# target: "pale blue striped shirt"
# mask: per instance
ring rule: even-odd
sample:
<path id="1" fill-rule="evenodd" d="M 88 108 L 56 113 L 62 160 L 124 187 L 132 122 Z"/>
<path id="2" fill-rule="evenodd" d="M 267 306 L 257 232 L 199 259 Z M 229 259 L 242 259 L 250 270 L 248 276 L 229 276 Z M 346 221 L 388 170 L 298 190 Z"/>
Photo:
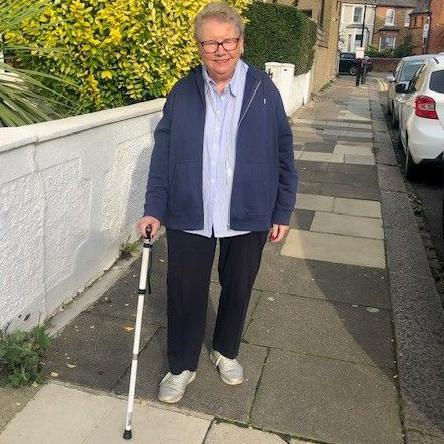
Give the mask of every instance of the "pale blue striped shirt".
<path id="1" fill-rule="evenodd" d="M 236 66 L 233 76 L 228 84 L 220 94 L 217 90 L 215 82 L 209 76 L 206 70 L 203 66 L 203 73 L 205 90 L 206 106 L 203 152 L 203 183 L 202 188 L 204 212 L 204 228 L 200 230 L 187 230 L 187 232 L 208 237 L 212 237 L 213 231 L 216 238 L 229 237 L 248 233 L 250 231 L 235 231 L 230 228 L 230 207 L 236 151 L 236 141 L 238 125 L 244 93 L 246 77 L 248 66 L 240 59 Z"/>

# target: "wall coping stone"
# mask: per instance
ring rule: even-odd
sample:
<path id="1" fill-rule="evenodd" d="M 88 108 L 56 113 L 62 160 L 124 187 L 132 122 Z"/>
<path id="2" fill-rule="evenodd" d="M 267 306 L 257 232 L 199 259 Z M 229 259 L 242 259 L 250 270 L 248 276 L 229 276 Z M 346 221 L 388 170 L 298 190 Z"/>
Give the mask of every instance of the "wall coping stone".
<path id="1" fill-rule="evenodd" d="M 137 117 L 162 111 L 163 106 L 165 102 L 165 98 L 160 98 L 127 106 L 116 108 L 45 122 L 18 127 L 12 127 L 0 128 L 0 153 L 15 149 L 23 146 L 35 143 L 41 143 L 50 140 L 66 136 L 86 130 Z"/>

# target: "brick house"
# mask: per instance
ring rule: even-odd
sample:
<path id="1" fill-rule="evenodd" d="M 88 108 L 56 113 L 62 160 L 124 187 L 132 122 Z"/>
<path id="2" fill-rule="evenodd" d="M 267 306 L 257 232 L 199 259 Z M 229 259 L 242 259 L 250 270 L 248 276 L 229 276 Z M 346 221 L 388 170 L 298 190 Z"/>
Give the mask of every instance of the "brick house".
<path id="1" fill-rule="evenodd" d="M 377 0 L 375 18 L 373 41 L 373 45 L 381 51 L 394 49 L 403 43 L 408 34 L 412 34 L 410 30 L 410 15 L 414 10 L 417 5 L 417 0 Z"/>
<path id="2" fill-rule="evenodd" d="M 413 37 L 414 49 L 414 54 L 436 53 L 444 51 L 444 0 L 418 0 L 417 6 L 411 13 L 410 29 Z"/>

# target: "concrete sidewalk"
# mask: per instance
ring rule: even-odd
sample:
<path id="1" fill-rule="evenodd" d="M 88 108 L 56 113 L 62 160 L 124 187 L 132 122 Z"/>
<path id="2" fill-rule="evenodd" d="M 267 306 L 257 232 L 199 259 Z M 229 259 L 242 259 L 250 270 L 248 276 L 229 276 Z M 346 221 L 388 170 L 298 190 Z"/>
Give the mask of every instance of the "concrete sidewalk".
<path id="1" fill-rule="evenodd" d="M 166 352 L 166 243 L 163 237 L 154 246 L 153 296 L 147 297 L 144 313 L 137 390 L 140 403 L 135 413 L 134 442 L 211 443 L 299 443 L 306 442 L 337 443 L 444 443 L 444 422 L 436 368 L 441 368 L 439 335 L 442 313 L 433 314 L 433 302 L 421 308 L 432 324 L 421 331 L 403 329 L 420 328 L 409 316 L 416 311 L 410 298 L 410 309 L 403 311 L 394 272 L 402 269 L 399 236 L 416 236 L 397 227 L 408 222 L 414 230 L 414 219 L 402 179 L 390 153 L 391 144 L 374 90 L 353 86 L 353 78 L 339 79 L 292 118 L 295 141 L 295 155 L 300 178 L 297 203 L 291 222 L 291 229 L 283 245 L 267 245 L 247 316 L 239 358 L 246 372 L 243 385 L 230 387 L 223 383 L 207 357 L 216 316 L 219 288 L 216 266 L 211 280 L 207 332 L 196 380 L 189 386 L 183 400 L 173 408 L 156 402 L 157 385 L 167 369 Z M 5 406 L 3 415 L 14 416 L 0 436 L 0 443 L 107 443 L 122 442 L 133 335 L 140 261 L 136 260 L 98 300 L 84 310 L 57 335 L 45 367 L 50 383 L 23 396 L 31 401 L 17 414 Z M 421 272 L 422 287 L 428 290 L 422 301 L 433 293 L 425 265 L 419 261 L 413 274 Z M 432 338 L 431 349 L 417 353 L 413 337 Z M 419 371 L 408 367 L 423 362 L 428 382 L 418 380 Z M 405 248 L 415 259 L 421 256 L 421 245 Z M 402 368 L 397 366 L 393 320 Z M 11 400 L 3 391 L 4 405 L 19 409 Z M 75 312 L 81 301 L 77 301 L 65 312 Z M 406 297 L 418 292 L 407 288 Z M 398 380 L 404 371 L 400 394 Z M 419 346 L 428 347 L 428 342 L 420 341 Z M 407 256 L 403 265 L 412 266 Z"/>

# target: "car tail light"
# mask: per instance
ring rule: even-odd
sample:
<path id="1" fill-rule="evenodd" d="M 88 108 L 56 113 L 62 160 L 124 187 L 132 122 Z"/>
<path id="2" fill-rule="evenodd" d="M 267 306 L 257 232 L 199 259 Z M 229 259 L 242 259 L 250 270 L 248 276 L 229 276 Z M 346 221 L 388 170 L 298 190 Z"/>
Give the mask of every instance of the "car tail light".
<path id="1" fill-rule="evenodd" d="M 435 100 L 433 98 L 425 96 L 418 96 L 415 101 L 415 116 L 431 119 L 438 119 L 438 115 L 437 115 L 435 106 L 436 106 Z"/>

